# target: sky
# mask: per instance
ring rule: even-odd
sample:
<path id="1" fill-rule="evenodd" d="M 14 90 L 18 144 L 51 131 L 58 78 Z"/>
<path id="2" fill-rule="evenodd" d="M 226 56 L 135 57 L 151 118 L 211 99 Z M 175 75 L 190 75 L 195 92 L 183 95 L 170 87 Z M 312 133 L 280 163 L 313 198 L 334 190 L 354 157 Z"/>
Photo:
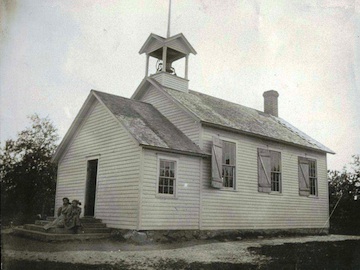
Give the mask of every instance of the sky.
<path id="1" fill-rule="evenodd" d="M 263 92 L 272 89 L 279 92 L 279 116 L 336 152 L 336 155 L 328 155 L 328 168 L 340 170 L 351 161 L 351 156 L 360 152 L 360 0 L 278 0 L 274 1 L 248 0 L 172 0 L 171 36 L 182 32 L 198 53 L 189 58 L 189 78 L 190 89 L 263 111 Z M 145 56 L 138 53 L 151 32 L 166 37 L 169 0 L 0 0 L 0 114 L 0 141 L 3 146 L 5 139 L 16 138 L 18 132 L 30 125 L 28 117 L 36 112 L 42 117 L 49 117 L 58 129 L 59 136 L 63 137 L 92 89 L 110 93 L 130 98 L 145 75 Z M 151 62 L 150 71 L 154 70 L 155 63 Z"/>

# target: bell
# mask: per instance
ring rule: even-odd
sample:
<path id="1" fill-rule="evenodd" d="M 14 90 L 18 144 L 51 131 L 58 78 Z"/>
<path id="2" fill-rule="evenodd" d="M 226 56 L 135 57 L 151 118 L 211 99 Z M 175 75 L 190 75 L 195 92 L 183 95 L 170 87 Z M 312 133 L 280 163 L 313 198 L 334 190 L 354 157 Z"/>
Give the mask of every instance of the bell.
<path id="1" fill-rule="evenodd" d="M 166 63 L 166 72 L 171 73 L 173 73 L 173 68 L 171 67 L 171 63 Z"/>

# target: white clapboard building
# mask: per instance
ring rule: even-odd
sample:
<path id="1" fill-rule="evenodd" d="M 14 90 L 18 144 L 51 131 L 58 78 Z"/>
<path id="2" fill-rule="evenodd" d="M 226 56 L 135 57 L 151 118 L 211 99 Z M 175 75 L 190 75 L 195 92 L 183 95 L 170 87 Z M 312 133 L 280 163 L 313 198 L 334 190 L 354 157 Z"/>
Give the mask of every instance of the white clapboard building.
<path id="1" fill-rule="evenodd" d="M 63 197 L 77 198 L 83 202 L 83 215 L 99 218 L 111 228 L 138 230 L 310 230 L 329 229 L 327 221 L 329 213 L 326 154 L 334 152 L 308 136 L 278 116 L 278 93 L 273 90 L 264 92 L 264 111 L 260 111 L 191 90 L 188 86 L 188 57 L 196 52 L 182 33 L 166 38 L 151 33 L 139 53 L 146 55 L 146 76 L 130 99 L 92 90 L 59 147 L 53 159 L 58 165 L 55 209 L 61 205 Z M 172 63 L 182 59 L 185 63 L 184 78 L 174 74 Z M 148 74 L 150 58 L 156 58 L 160 62 L 156 74 Z"/>

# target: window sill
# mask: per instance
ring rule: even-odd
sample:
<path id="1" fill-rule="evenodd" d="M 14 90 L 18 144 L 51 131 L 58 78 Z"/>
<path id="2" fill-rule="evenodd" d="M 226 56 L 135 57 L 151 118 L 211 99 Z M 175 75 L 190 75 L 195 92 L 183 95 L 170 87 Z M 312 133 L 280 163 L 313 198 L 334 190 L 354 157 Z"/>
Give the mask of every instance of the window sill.
<path id="1" fill-rule="evenodd" d="M 233 192 L 237 192 L 239 191 L 233 188 L 228 188 L 224 187 L 219 189 L 221 191 Z"/>
<path id="2" fill-rule="evenodd" d="M 283 196 L 283 193 L 281 192 L 272 191 L 270 192 L 258 191 L 258 193 L 268 195 Z"/>
<path id="3" fill-rule="evenodd" d="M 281 196 L 284 195 L 280 192 L 274 191 L 272 191 L 268 194 L 273 195 Z"/>
<path id="4" fill-rule="evenodd" d="M 176 196 L 172 195 L 156 194 L 155 197 L 159 199 L 172 200 L 176 200 L 179 198 Z"/>
<path id="5" fill-rule="evenodd" d="M 320 198 L 316 195 L 309 195 L 308 198 L 311 198 L 318 199 Z"/>

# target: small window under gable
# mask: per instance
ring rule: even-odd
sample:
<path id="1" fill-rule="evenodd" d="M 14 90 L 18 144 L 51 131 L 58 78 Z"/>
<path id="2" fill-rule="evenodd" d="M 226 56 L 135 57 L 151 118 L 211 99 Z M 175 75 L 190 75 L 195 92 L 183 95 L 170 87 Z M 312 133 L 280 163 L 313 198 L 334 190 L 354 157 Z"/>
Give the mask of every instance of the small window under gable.
<path id="1" fill-rule="evenodd" d="M 273 192 L 281 192 L 281 154 L 280 152 L 264 149 L 258 149 L 258 192 L 266 192 L 268 193 Z"/>
<path id="2" fill-rule="evenodd" d="M 230 188 L 235 189 L 236 175 L 235 176 L 236 169 L 236 143 L 223 140 L 216 136 L 213 136 L 212 157 L 212 180 L 211 185 L 215 188 Z"/>
<path id="3" fill-rule="evenodd" d="M 159 169 L 158 190 L 158 194 L 164 194 L 171 195 L 175 196 L 176 186 L 176 160 L 171 160 L 159 158 Z"/>
<path id="4" fill-rule="evenodd" d="M 307 196 L 311 195 L 313 196 L 317 196 L 317 171 L 316 162 L 315 160 L 301 157 L 299 157 L 298 169 L 299 181 L 299 194 L 302 196 Z"/>

